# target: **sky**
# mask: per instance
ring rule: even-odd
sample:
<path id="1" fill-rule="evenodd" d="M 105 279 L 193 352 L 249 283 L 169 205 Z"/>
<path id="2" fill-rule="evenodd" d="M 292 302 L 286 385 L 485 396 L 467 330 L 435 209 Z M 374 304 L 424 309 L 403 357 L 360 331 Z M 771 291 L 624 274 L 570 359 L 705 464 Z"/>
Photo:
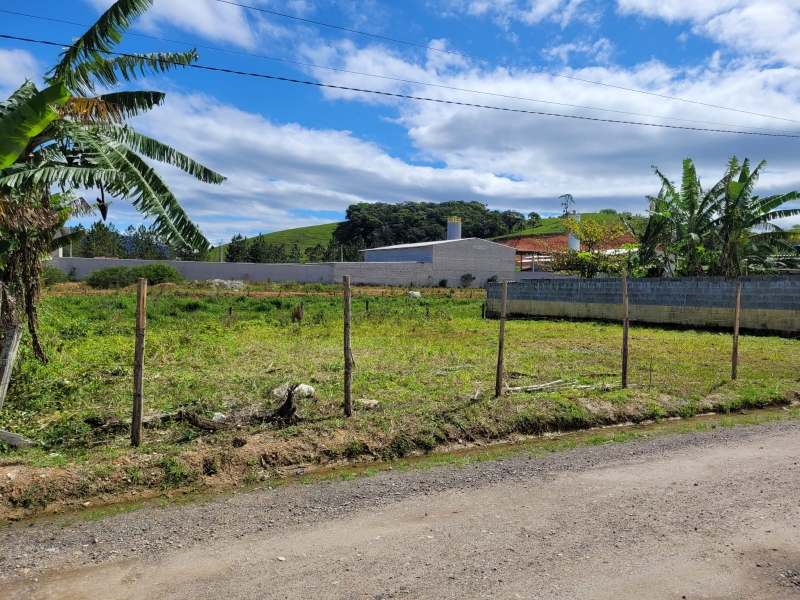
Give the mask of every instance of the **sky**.
<path id="1" fill-rule="evenodd" d="M 153 8 L 135 24 L 118 49 L 124 52 L 182 51 L 197 47 L 202 65 L 335 85 L 504 108 L 665 125 L 800 135 L 800 0 L 402 0 L 242 0 L 251 10 L 219 0 L 155 0 Z M 137 129 L 168 143 L 229 178 L 219 186 L 204 185 L 170 166 L 158 167 L 186 210 L 214 245 L 230 237 L 343 220 L 348 206 L 358 202 L 476 200 L 494 209 L 557 214 L 561 194 L 573 194 L 576 210 L 588 212 L 606 208 L 645 213 L 646 196 L 660 191 L 653 165 L 678 182 L 683 158 L 692 158 L 706 187 L 720 180 L 730 156 L 768 162 L 755 192 L 762 196 L 800 189 L 799 139 L 636 126 L 422 101 L 192 69 L 146 78 L 125 87 L 167 91 L 166 104 L 132 122 Z M 68 43 L 110 6 L 111 0 L 33 0 L 23 3 L 4 0 L 0 9 L 75 23 L 67 24 L 0 12 L 0 33 Z M 35 80 L 56 60 L 57 48 L 0 39 L 0 97 L 6 97 L 28 78 Z M 143 221 L 128 203 L 121 200 L 112 203 L 109 219 L 121 228 Z"/>

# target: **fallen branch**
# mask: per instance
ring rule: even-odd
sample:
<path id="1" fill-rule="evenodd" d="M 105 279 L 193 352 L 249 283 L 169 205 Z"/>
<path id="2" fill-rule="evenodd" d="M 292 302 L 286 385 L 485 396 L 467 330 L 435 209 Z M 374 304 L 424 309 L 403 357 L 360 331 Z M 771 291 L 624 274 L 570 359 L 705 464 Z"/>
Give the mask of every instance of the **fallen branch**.
<path id="1" fill-rule="evenodd" d="M 199 429 L 210 431 L 232 430 L 244 426 L 265 423 L 295 424 L 299 419 L 296 413 L 298 408 L 294 403 L 294 393 L 300 384 L 294 384 L 288 389 L 285 401 L 276 410 L 264 409 L 253 412 L 244 417 L 229 421 L 221 422 L 203 418 L 194 413 L 187 411 L 181 411 L 174 415 L 174 420 L 187 422 Z M 163 419 L 173 415 L 164 415 Z"/>
<path id="2" fill-rule="evenodd" d="M 564 380 L 557 380 L 552 382 L 530 386 L 516 387 L 504 387 L 504 392 L 525 392 L 538 391 L 548 389 L 555 387 L 563 387 L 559 384 L 565 384 Z"/>

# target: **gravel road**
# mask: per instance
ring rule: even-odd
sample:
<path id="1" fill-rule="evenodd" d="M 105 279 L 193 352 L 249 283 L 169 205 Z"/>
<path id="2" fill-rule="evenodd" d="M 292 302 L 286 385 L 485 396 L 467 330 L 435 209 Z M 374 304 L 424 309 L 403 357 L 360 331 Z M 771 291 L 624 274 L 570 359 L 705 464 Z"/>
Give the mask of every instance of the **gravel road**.
<path id="1" fill-rule="evenodd" d="M 598 599 L 685 598 L 800 599 L 800 420 L 758 426 L 738 427 L 583 448 L 533 458 L 526 455 L 467 466 L 383 473 L 369 478 L 259 490 L 209 502 L 162 508 L 156 506 L 91 522 L 41 521 L 33 525 L 17 525 L 0 530 L 0 587 L 3 599 L 76 599 L 347 598 L 376 600 L 390 598 L 451 598 Z"/>

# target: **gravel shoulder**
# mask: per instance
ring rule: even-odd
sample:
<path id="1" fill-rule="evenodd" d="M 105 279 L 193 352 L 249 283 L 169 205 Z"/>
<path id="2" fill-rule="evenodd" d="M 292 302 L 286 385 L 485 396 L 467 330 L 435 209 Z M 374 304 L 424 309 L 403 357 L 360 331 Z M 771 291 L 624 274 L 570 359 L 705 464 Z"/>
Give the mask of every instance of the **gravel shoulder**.
<path id="1" fill-rule="evenodd" d="M 370 598 L 800 598 L 800 420 L 723 429 L 576 449 L 534 458 L 525 455 L 464 466 L 381 473 L 373 477 L 266 489 L 183 506 L 152 507 L 95 521 L 44 520 L 0 530 L 0 582 L 4 598 Z"/>

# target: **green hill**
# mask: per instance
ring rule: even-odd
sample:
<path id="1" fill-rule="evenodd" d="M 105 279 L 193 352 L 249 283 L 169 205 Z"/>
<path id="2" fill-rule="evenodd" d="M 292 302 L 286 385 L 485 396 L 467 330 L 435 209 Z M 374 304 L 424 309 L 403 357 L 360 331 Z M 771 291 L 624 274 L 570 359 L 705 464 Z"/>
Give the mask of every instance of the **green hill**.
<path id="1" fill-rule="evenodd" d="M 501 236 L 492 239 L 492 241 L 496 241 L 514 238 L 523 237 L 557 235 L 567 232 L 558 218 L 552 217 L 550 218 L 542 218 L 537 227 L 530 229 L 524 230 Z M 615 222 L 619 219 L 617 214 L 594 213 L 582 213 L 581 218 L 585 220 L 592 220 L 600 222 Z"/>
<path id="2" fill-rule="evenodd" d="M 328 224 L 318 225 L 273 232 L 261 236 L 268 244 L 277 245 L 285 244 L 288 247 L 297 244 L 302 254 L 307 248 L 313 247 L 319 244 L 327 246 L 332 237 L 333 232 L 340 223 L 330 223 Z M 206 260 L 209 262 L 215 262 L 219 261 L 219 247 L 214 247 L 210 250 Z M 224 244 L 222 247 L 224 259 L 228 244 Z M 251 243 L 254 238 L 249 238 L 248 242 Z"/>

